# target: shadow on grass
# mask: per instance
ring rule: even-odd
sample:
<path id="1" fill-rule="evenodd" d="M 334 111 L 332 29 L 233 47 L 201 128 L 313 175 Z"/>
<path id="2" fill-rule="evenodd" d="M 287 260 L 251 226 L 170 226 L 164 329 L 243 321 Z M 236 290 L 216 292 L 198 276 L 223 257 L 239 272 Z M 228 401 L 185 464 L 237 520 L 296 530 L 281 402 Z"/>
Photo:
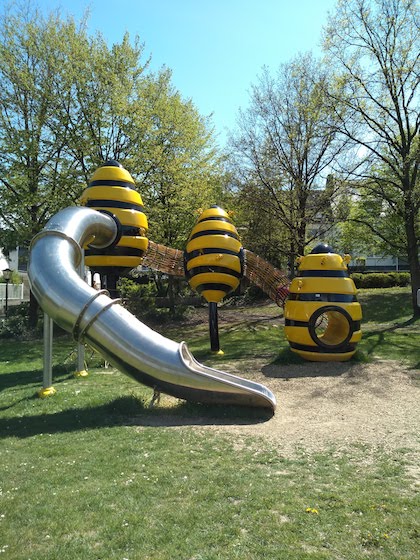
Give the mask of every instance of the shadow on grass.
<path id="1" fill-rule="evenodd" d="M 378 293 L 366 293 L 361 292 L 358 296 L 359 301 L 362 306 L 363 312 L 363 320 L 366 322 L 372 322 L 385 323 L 393 321 L 397 318 L 401 318 L 405 316 L 409 316 L 412 312 L 410 295 L 408 291 L 400 292 L 382 290 L 378 290 Z"/>
<path id="2" fill-rule="evenodd" d="M 0 391 L 10 388 L 20 386 L 28 386 L 34 384 L 40 385 L 42 383 L 43 375 L 43 369 L 35 369 L 33 370 L 27 370 L 9 373 L 0 375 Z M 52 369 L 52 373 L 55 383 L 62 381 L 64 376 L 66 380 L 75 370 L 75 364 L 60 364 L 58 365 L 54 365 Z"/>
<path id="3" fill-rule="evenodd" d="M 276 359 L 262 368 L 262 373 L 267 377 L 284 379 L 320 377 L 338 377 L 347 373 L 355 364 L 369 362 L 365 354 L 358 349 L 350 361 L 339 362 L 333 361 L 313 361 L 305 360 L 296 353 L 291 351 L 290 347 L 282 349 Z"/>
<path id="4" fill-rule="evenodd" d="M 182 402 L 178 406 L 171 408 L 150 408 L 134 396 L 128 396 L 119 398 L 109 403 L 94 407 L 66 410 L 49 414 L 43 414 L 5 419 L 0 419 L 0 438 L 12 437 L 25 438 L 43 434 L 65 433 L 93 429 L 121 426 L 167 427 L 186 426 L 227 425 L 240 425 L 257 424 L 267 421 L 274 415 L 270 410 L 231 406 L 227 409 L 225 405 L 204 405 Z"/>

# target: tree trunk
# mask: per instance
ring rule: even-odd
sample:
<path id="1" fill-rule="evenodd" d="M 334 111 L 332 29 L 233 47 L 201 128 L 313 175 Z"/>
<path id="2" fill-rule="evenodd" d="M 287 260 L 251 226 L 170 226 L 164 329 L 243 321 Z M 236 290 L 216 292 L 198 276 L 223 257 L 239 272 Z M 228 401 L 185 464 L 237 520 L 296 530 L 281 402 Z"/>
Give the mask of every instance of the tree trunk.
<path id="1" fill-rule="evenodd" d="M 173 276 L 169 275 L 168 280 L 168 293 L 169 305 L 170 313 L 173 317 L 175 314 L 175 297 L 174 280 Z"/>
<path id="2" fill-rule="evenodd" d="M 413 211 L 410 211 L 409 215 L 406 219 L 405 227 L 406 225 L 407 247 L 408 257 L 411 280 L 412 303 L 413 311 L 413 317 L 420 317 L 420 308 L 417 304 L 417 291 L 420 290 L 420 272 L 419 251 L 419 247 L 415 229 L 414 215 Z"/>
<path id="3" fill-rule="evenodd" d="M 31 290 L 30 292 L 29 309 L 28 320 L 30 329 L 35 329 L 37 325 L 38 319 L 38 312 L 39 306 L 38 302 L 32 292 Z"/>

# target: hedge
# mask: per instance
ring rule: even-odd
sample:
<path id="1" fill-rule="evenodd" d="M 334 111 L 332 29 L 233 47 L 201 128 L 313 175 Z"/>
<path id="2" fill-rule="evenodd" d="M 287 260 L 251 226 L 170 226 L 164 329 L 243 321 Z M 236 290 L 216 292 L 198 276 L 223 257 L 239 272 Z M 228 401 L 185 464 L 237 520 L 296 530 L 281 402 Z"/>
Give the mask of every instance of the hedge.
<path id="1" fill-rule="evenodd" d="M 387 273 L 368 273 L 364 274 L 360 273 L 352 273 L 351 277 L 355 283 L 356 288 L 377 288 L 402 287 L 407 287 L 410 283 L 410 274 L 407 272 L 391 272 Z"/>

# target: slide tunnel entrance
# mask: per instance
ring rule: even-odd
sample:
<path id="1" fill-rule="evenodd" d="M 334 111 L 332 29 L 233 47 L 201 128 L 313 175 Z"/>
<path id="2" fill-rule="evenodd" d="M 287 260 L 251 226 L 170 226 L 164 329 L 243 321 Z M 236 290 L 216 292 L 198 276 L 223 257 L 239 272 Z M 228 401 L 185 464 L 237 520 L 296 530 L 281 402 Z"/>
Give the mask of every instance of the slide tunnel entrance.
<path id="1" fill-rule="evenodd" d="M 354 326 L 352 318 L 346 310 L 338 306 L 324 306 L 314 312 L 309 321 L 309 332 L 314 342 L 322 348 L 331 350 L 340 349 L 346 346 L 352 337 L 354 330 Z"/>

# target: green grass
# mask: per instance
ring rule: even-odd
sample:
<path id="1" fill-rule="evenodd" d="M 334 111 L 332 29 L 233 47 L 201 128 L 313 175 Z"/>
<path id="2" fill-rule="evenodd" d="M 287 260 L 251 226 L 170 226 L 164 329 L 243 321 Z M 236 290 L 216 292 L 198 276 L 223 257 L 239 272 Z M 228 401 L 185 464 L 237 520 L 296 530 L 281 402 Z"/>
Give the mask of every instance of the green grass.
<path id="1" fill-rule="evenodd" d="M 105 369 L 99 357 L 88 353 L 90 377 L 74 379 L 74 343 L 66 337 L 54 341 L 54 384 L 58 394 L 45 400 L 35 397 L 42 380 L 42 343 L 8 341 L 0 346 L 0 447 L 2 467 L 0 473 L 0 559 L 22 560 L 149 560 L 266 560 L 358 560 L 364 558 L 376 560 L 408 560 L 418 558 L 418 504 L 412 474 L 417 469 L 412 449 L 386 450 L 365 445 L 325 449 L 313 454 L 297 447 L 291 456 L 262 438 L 205 429 L 205 425 L 259 423 L 267 420 L 261 414 L 243 409 L 226 409 L 181 403 L 168 397 L 155 410 L 147 408 L 153 393 L 115 370 Z M 399 352 L 413 366 L 419 358 L 414 341 L 418 341 L 419 323 L 410 323 L 404 307 L 408 292 L 395 292 L 389 299 L 388 311 L 379 322 L 376 291 L 361 293 L 365 316 L 363 349 L 370 359 L 389 356 L 389 341 L 399 337 Z M 297 359 L 289 351 L 273 307 L 258 322 L 238 313 L 238 322 L 224 326 L 221 315 L 220 333 L 226 360 L 247 360 L 256 357 L 263 361 Z M 209 360 L 207 326 L 178 330 L 174 338 L 187 340 L 194 352 Z M 211 358 L 222 368 L 223 360 Z"/>
<path id="2" fill-rule="evenodd" d="M 378 358 L 402 361 L 413 368 L 420 368 L 420 320 L 412 321 L 411 305 L 409 288 L 393 288 L 385 290 L 365 289 L 358 291 L 363 314 L 362 329 L 363 336 L 354 359 L 360 362 L 367 362 Z M 238 318 L 236 322 L 227 324 L 223 320 L 223 307 L 220 312 L 219 331 L 221 348 L 225 351 L 224 360 L 250 360 L 256 357 L 281 364 L 302 363 L 303 359 L 291 351 L 285 337 L 281 319 L 282 310 L 274 304 L 261 306 L 261 320 L 255 320 L 256 309 L 237 309 Z M 209 351 L 208 324 L 201 325 L 182 329 L 181 338 L 185 339 L 196 357 L 215 366 L 223 361 Z M 177 340 L 180 340 L 180 328 L 165 327 L 164 334 Z M 253 319 L 248 319 L 247 315 L 252 312 Z"/>

